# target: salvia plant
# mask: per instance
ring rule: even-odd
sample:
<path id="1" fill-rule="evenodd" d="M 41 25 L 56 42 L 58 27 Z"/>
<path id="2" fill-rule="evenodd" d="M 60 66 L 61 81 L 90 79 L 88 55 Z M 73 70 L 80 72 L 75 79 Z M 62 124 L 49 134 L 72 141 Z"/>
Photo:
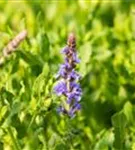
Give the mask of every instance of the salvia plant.
<path id="1" fill-rule="evenodd" d="M 64 114 L 66 114 L 71 117 L 75 116 L 76 112 L 81 108 L 80 102 L 82 94 L 82 90 L 79 83 L 77 82 L 79 81 L 81 76 L 80 76 L 76 70 L 76 67 L 79 62 L 80 64 L 80 60 L 78 58 L 76 50 L 76 39 L 74 34 L 72 33 L 68 36 L 67 45 L 63 48 L 61 53 L 65 55 L 64 62 L 64 63 L 60 65 L 60 68 L 58 72 L 57 77 L 59 80 L 55 87 L 54 88 L 55 93 L 59 96 L 63 96 L 64 98 L 64 99 L 58 109 L 58 112 Z"/>

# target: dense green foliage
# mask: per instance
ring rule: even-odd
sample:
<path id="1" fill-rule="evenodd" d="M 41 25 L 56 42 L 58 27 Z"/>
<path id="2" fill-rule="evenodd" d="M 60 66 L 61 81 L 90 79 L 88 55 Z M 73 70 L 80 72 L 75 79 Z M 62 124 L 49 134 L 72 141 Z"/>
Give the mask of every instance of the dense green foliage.
<path id="1" fill-rule="evenodd" d="M 28 35 L 15 52 L 11 54 L 0 68 L 0 150 L 116 150 L 135 150 L 135 69 L 135 5 L 131 2 L 124 2 L 124 0 L 119 1 L 115 0 L 111 2 L 91 0 L 86 2 L 82 0 L 74 1 L 69 0 L 49 1 L 45 1 L 24 1 L 19 2 L 11 1 L 0 1 L 0 55 L 2 55 L 2 50 L 12 38 L 24 29 L 28 29 Z M 77 68 L 82 75 L 81 86 L 83 90 L 83 96 L 81 102 L 82 106 L 82 110 L 77 113 L 76 117 L 71 119 L 66 116 L 61 116 L 55 111 L 61 100 L 54 94 L 52 89 L 56 82 L 55 75 L 58 71 L 59 65 L 64 60 L 59 51 L 66 45 L 67 35 L 73 31 L 75 32 L 77 39 L 77 48 L 81 62 Z"/>

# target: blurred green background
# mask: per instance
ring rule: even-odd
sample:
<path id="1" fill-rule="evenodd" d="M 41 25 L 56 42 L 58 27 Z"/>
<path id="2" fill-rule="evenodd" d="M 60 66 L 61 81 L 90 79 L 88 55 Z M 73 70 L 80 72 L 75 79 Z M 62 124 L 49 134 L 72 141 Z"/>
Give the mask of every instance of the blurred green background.
<path id="1" fill-rule="evenodd" d="M 21 30 L 27 29 L 28 33 L 27 37 L 10 57 L 6 59 L 5 63 L 0 68 L 0 150 L 135 150 L 135 125 L 134 121 L 135 117 L 135 4 L 133 1 L 119 0 L 108 1 L 92 0 L 88 1 L 78 0 L 74 1 L 68 0 L 53 1 L 49 0 L 43 1 L 18 1 L 6 0 L 0 2 L 0 55 L 2 55 L 2 51 L 9 41 L 15 37 Z M 55 76 L 59 68 L 59 64 L 63 62 L 63 56 L 61 56 L 60 51 L 66 44 L 67 36 L 70 32 L 75 32 L 77 40 L 77 49 L 81 62 L 77 69 L 82 74 L 81 86 L 83 90 L 83 96 L 81 102 L 82 106 L 82 110 L 77 114 L 75 118 L 71 119 L 66 116 L 61 116 L 55 111 L 61 101 L 53 92 L 53 86 L 56 81 Z"/>

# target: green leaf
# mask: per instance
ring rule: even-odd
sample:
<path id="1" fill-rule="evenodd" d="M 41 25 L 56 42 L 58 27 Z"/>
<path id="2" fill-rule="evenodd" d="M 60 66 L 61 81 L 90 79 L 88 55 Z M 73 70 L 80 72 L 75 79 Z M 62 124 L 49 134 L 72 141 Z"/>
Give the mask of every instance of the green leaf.
<path id="1" fill-rule="evenodd" d="M 36 79 L 33 86 L 33 95 L 38 96 L 39 97 L 42 92 L 43 92 L 45 84 L 45 80 L 44 75 L 42 72 Z"/>
<path id="2" fill-rule="evenodd" d="M 112 116 L 112 122 L 114 129 L 115 136 L 114 147 L 118 150 L 123 150 L 124 148 L 124 143 L 125 129 L 127 122 L 125 114 L 121 111 L 122 112 L 119 112 Z"/>
<path id="3" fill-rule="evenodd" d="M 39 66 L 43 66 L 43 62 L 41 58 L 38 56 L 26 51 L 22 50 L 17 50 L 19 51 L 16 51 L 19 56 L 20 54 L 20 57 L 30 65 L 34 66 L 38 65 Z"/>
<path id="4" fill-rule="evenodd" d="M 41 33 L 40 38 L 39 45 L 40 43 L 40 54 L 42 58 L 46 61 L 49 60 L 50 50 L 49 48 L 50 46 L 49 38 L 48 38 L 47 34 L 43 33 Z"/>
<path id="5" fill-rule="evenodd" d="M 4 150 L 3 145 L 2 141 L 1 143 L 0 141 L 0 150 Z"/>
<path id="6" fill-rule="evenodd" d="M 127 104 L 124 105 L 124 107 L 123 111 L 126 117 L 128 122 L 134 122 L 133 117 L 133 111 L 132 113 L 133 106 L 132 105 L 129 101 L 125 103 Z"/>

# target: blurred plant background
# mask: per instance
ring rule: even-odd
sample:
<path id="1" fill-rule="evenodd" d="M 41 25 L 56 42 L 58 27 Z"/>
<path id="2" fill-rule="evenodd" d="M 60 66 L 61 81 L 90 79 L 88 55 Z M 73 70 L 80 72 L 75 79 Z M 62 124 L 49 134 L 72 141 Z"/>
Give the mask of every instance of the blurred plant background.
<path id="1" fill-rule="evenodd" d="M 0 2 L 0 55 L 2 55 L 2 51 L 9 41 L 21 31 L 26 28 L 28 32 L 27 37 L 10 57 L 6 59 L 5 63 L 0 68 L 0 150 L 135 150 L 135 59 L 135 5 L 133 1 L 119 0 L 108 1 L 92 0 L 88 1 L 78 0 L 74 1 L 68 0 L 53 1 L 49 0 L 27 1 L 18 1 L 6 0 Z M 55 76 L 59 68 L 59 64 L 63 62 L 63 58 L 59 51 L 65 46 L 68 34 L 73 31 L 75 32 L 77 39 L 77 48 L 81 62 L 77 69 L 82 75 L 81 86 L 83 90 L 82 105 L 82 110 L 77 114 L 75 118 L 71 119 L 66 116 L 61 116 L 55 111 L 61 101 L 53 92 L 53 87 L 56 81 Z"/>

